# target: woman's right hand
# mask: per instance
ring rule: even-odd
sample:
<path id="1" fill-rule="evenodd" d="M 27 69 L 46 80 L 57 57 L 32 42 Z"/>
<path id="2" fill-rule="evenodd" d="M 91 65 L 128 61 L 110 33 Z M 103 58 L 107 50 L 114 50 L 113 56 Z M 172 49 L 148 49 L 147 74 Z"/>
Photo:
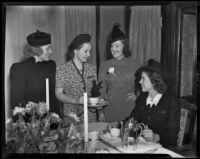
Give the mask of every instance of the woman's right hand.
<path id="1" fill-rule="evenodd" d="M 78 100 L 78 104 L 84 104 L 84 96 L 81 96 Z"/>
<path id="2" fill-rule="evenodd" d="M 112 128 L 119 128 L 120 125 L 119 122 L 111 122 L 113 123 L 109 123 L 106 128 L 108 130 L 110 130 Z"/>

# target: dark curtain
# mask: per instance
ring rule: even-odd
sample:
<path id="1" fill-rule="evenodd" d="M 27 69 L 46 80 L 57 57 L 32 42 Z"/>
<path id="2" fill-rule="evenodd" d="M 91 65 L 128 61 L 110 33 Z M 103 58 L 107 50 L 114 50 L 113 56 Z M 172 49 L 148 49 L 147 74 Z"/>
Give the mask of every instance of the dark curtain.
<path id="1" fill-rule="evenodd" d="M 161 53 L 162 51 L 161 58 L 161 62 L 164 68 L 168 73 L 169 77 L 168 89 L 169 93 L 174 94 L 172 95 L 178 96 L 180 88 L 179 87 L 180 77 L 179 72 L 180 74 L 179 68 L 180 62 L 180 52 L 181 46 L 180 48 L 181 38 L 181 27 L 182 23 L 181 18 L 181 12 L 174 3 L 162 7 L 163 28 L 162 33 L 162 42 Z"/>

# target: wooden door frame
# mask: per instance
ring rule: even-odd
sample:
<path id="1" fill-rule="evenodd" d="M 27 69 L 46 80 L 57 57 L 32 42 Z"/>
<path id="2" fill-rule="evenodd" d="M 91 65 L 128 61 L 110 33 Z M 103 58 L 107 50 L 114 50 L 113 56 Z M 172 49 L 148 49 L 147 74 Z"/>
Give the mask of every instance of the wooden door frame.
<path id="1" fill-rule="evenodd" d="M 170 77 L 169 88 L 170 93 L 176 96 L 176 97 L 180 97 L 180 83 L 181 63 L 182 43 L 182 39 L 183 19 L 183 15 L 184 13 L 188 13 L 195 14 L 195 10 L 198 4 L 194 1 L 190 2 L 189 1 L 187 2 L 171 2 L 170 4 L 164 5 L 161 6 L 162 18 L 163 22 L 162 28 L 162 32 L 161 53 L 161 62 L 168 72 Z"/>

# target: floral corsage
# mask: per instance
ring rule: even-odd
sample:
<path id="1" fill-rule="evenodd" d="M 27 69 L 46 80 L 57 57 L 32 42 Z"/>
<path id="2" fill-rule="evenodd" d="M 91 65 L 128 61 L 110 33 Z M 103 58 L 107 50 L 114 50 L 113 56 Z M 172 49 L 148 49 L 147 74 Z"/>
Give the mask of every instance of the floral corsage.
<path id="1" fill-rule="evenodd" d="M 107 72 L 107 73 L 112 74 L 116 77 L 117 77 L 117 76 L 114 71 L 115 68 L 114 67 L 110 67 Z"/>

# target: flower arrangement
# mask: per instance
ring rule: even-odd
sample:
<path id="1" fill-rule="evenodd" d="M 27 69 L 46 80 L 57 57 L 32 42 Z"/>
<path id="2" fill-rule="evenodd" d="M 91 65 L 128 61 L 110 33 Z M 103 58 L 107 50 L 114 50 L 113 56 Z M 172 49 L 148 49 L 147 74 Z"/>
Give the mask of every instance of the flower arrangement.
<path id="1" fill-rule="evenodd" d="M 7 121 L 6 130 L 6 152 L 9 153 L 68 153 L 73 152 L 75 153 L 82 152 L 83 148 L 83 138 L 79 135 L 77 135 L 76 129 L 75 125 L 79 122 L 78 118 L 75 113 L 70 114 L 68 118 L 70 119 L 66 122 L 60 118 L 58 114 L 51 112 L 50 114 L 47 108 L 46 103 L 42 102 L 36 103 L 32 102 L 28 102 L 24 108 L 20 107 L 16 107 L 13 111 L 13 115 L 19 117 L 15 122 L 12 120 Z"/>

